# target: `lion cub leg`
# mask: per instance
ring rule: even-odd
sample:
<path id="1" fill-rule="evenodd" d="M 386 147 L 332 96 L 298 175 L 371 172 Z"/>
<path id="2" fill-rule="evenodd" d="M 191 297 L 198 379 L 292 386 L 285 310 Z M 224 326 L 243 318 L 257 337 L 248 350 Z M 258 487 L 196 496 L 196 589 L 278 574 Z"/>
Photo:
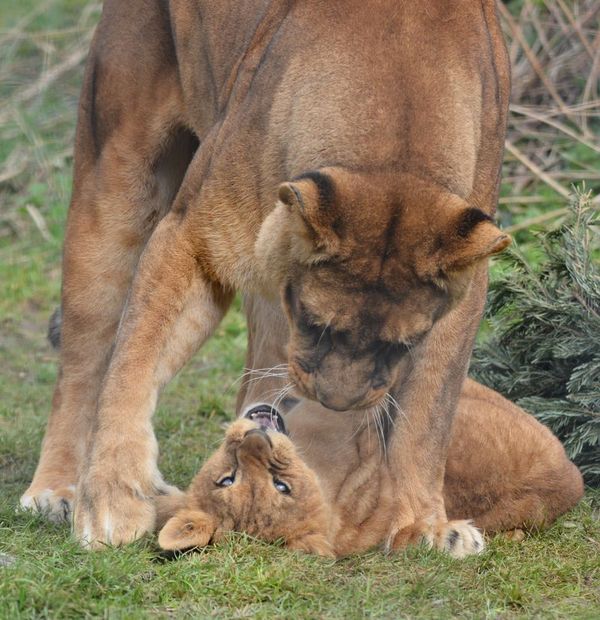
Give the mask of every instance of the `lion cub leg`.
<path id="1" fill-rule="evenodd" d="M 487 532 L 537 528 L 549 525 L 559 516 L 574 506 L 583 496 L 583 483 L 581 474 L 575 465 L 570 462 L 561 443 L 547 428 L 526 412 L 497 393 L 468 379 L 464 385 L 452 431 L 452 436 L 445 476 L 444 493 L 448 514 L 452 517 L 468 517 Z"/>
<path id="2" fill-rule="evenodd" d="M 91 437 L 90 452 L 79 482 L 74 518 L 74 529 L 77 537 L 85 546 L 96 547 L 106 544 L 125 544 L 153 529 L 155 524 L 154 496 L 173 492 L 163 481 L 156 464 L 158 450 L 151 423 L 151 419 L 160 390 L 210 335 L 221 319 L 233 296 L 205 278 L 195 252 L 194 239 L 179 214 L 169 214 L 159 223 L 140 260 L 99 401 L 95 431 Z"/>

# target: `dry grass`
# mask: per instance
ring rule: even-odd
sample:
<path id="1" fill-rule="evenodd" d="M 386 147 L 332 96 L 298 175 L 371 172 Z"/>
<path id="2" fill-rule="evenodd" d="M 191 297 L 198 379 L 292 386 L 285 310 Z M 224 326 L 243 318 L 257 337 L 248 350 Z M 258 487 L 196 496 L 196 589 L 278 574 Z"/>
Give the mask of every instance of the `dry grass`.
<path id="1" fill-rule="evenodd" d="M 80 82 L 94 26 L 100 14 L 101 4 L 78 0 L 46 0 L 41 2 L 24 0 L 0 7 L 0 24 L 12 24 L 0 32 L 0 248 L 27 237 L 60 240 L 60 229 L 54 235 L 45 221 L 54 208 L 60 208 L 64 217 L 64 205 L 68 204 L 72 158 L 72 147 Z"/>
<path id="2" fill-rule="evenodd" d="M 586 181 L 589 187 L 596 189 L 600 184 L 600 130 L 600 3 L 596 0 L 546 0 L 542 1 L 525 0 L 499 6 L 508 42 L 513 78 L 511 113 L 504 176 L 504 189 L 501 204 L 509 206 L 503 211 L 513 215 L 530 210 L 531 205 L 545 205 L 543 210 L 516 223 L 508 221 L 511 232 L 564 215 L 572 185 Z"/>

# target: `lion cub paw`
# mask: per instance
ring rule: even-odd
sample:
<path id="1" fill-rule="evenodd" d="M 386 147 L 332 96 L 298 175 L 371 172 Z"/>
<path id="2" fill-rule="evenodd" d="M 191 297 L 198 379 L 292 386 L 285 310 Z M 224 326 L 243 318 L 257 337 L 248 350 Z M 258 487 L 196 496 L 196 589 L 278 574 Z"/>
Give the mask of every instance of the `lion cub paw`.
<path id="1" fill-rule="evenodd" d="M 20 499 L 20 505 L 21 509 L 40 514 L 53 523 L 70 522 L 73 510 L 76 489 L 75 485 L 67 485 L 56 489 L 44 488 L 37 491 L 30 488 Z"/>

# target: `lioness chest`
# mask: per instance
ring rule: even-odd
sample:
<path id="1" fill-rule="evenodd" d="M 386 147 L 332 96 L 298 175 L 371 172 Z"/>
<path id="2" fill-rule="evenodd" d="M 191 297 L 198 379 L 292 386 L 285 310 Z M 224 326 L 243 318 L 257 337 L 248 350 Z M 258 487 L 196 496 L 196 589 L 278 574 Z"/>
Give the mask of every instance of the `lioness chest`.
<path id="1" fill-rule="evenodd" d="M 304 400 L 301 405 L 292 410 L 285 418 L 292 440 L 303 460 L 317 475 L 327 504 L 331 509 L 332 521 L 330 534 L 332 543 L 338 556 L 367 550 L 381 544 L 389 527 L 394 514 L 394 500 L 389 470 L 379 429 L 372 420 L 367 426 L 363 412 L 352 413 L 348 412 L 339 413 L 330 411 L 325 418 L 321 409 Z"/>

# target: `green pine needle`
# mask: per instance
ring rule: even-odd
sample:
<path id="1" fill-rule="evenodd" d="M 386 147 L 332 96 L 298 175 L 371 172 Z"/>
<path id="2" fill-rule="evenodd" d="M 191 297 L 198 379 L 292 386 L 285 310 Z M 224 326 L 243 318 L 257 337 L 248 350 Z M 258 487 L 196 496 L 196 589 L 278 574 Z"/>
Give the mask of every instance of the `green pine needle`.
<path id="1" fill-rule="evenodd" d="M 491 335 L 477 347 L 473 357 L 472 372 L 477 379 L 506 395 L 551 428 L 563 442 L 569 455 L 580 467 L 588 484 L 599 486 L 600 479 L 600 211 L 593 205 L 590 194 L 579 191 L 572 198 L 570 216 L 560 229 L 540 234 L 539 239 L 543 257 L 536 267 L 530 265 L 518 249 L 510 250 L 502 260 L 502 276 L 491 283 L 488 307 L 486 313 Z"/>

